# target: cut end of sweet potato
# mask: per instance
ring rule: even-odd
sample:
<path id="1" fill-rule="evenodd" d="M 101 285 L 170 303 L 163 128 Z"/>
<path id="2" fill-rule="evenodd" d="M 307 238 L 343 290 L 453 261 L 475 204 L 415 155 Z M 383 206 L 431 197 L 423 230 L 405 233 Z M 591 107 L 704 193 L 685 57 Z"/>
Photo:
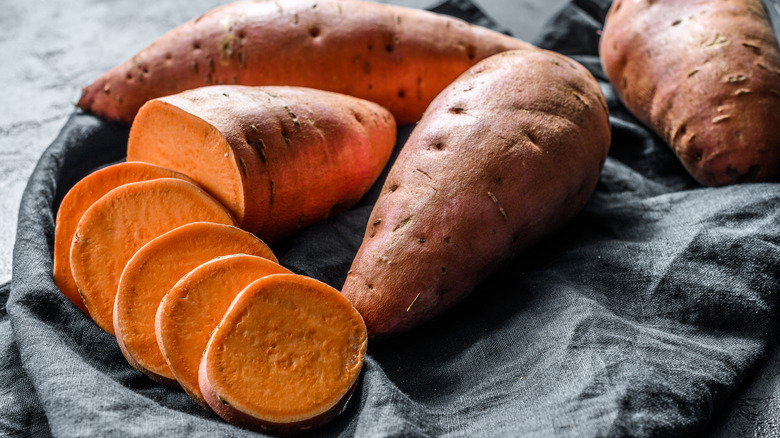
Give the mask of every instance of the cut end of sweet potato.
<path id="1" fill-rule="evenodd" d="M 311 278 L 292 274 L 278 274 L 264 277 L 252 283 L 236 297 L 208 343 L 199 370 L 200 389 L 209 405 L 228 422 L 250 428 L 278 433 L 294 433 L 323 425 L 338 414 L 353 390 L 363 364 L 367 343 L 366 327 L 360 315 L 343 295 L 331 287 Z"/>
<path id="2" fill-rule="evenodd" d="M 153 180 L 126 184 L 110 191 L 91 206 L 84 214 L 77 227 L 70 252 L 72 273 L 79 292 L 92 318 L 98 326 L 109 333 L 114 334 L 113 317 L 113 308 L 120 276 L 127 262 L 139 248 L 157 236 L 187 223 L 203 221 L 234 225 L 234 221 L 228 210 L 194 184 L 180 179 L 162 178 Z"/>
<path id="3" fill-rule="evenodd" d="M 246 207 L 240 165 L 232 148 L 223 134 L 206 120 L 163 100 L 152 100 L 142 107 L 132 125 L 128 142 L 127 161 L 140 161 L 152 163 L 184 173 L 194 180 L 207 192 L 229 209 L 239 224 L 244 223 Z"/>
<path id="4" fill-rule="evenodd" d="M 131 163 L 124 162 L 105 167 L 89 174 L 73 186 L 64 197 L 57 212 L 55 231 L 54 258 L 53 276 L 57 286 L 65 296 L 84 312 L 89 314 L 87 309 L 79 293 L 71 272 L 70 259 L 70 249 L 77 226 L 85 211 L 95 202 L 111 190 L 124 184 L 159 178 L 178 178 L 191 181 L 188 177 L 172 170 L 146 163 L 135 162 Z"/>
<path id="5" fill-rule="evenodd" d="M 156 313 L 155 330 L 158 344 L 173 374 L 183 389 L 199 404 L 207 409 L 211 409 L 204 399 L 198 383 L 198 370 L 202 355 L 212 333 L 239 292 L 252 282 L 262 277 L 273 274 L 291 273 L 290 271 L 266 258 L 244 254 L 236 254 L 217 258 L 202 264 L 191 271 L 174 285 L 164 296 Z"/>

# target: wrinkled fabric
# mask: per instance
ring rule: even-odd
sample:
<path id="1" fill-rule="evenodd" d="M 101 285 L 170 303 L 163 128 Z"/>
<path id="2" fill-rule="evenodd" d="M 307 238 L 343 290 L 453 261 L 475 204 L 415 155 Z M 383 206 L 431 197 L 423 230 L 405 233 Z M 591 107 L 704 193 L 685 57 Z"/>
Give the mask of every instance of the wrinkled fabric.
<path id="1" fill-rule="evenodd" d="M 598 59 L 598 35 L 609 1 L 573 0 L 550 23 L 535 44 L 573 56 L 597 77 L 609 104 L 613 134 L 611 150 L 595 193 L 582 212 L 569 225 L 550 235 L 494 273 L 463 302 L 416 330 L 386 341 L 371 342 L 363 372 L 354 395 L 340 416 L 313 435 L 346 437 L 483 436 L 689 436 L 706 431 L 712 419 L 767 355 L 780 285 L 780 184 L 768 183 L 709 188 L 698 186 L 686 173 L 668 147 L 627 113 L 603 75 Z M 252 432 L 234 427 L 199 407 L 184 392 L 158 385 L 126 363 L 113 337 L 102 331 L 58 291 L 51 276 L 54 220 L 61 198 L 76 181 L 98 167 L 124 159 L 128 129 L 76 111 L 41 158 L 27 186 L 21 205 L 11 284 L 0 289 L 0 297 L 7 305 L 0 314 L 0 409 L 0 433 L 22 436 L 257 436 Z M 272 247 L 282 265 L 340 288 L 358 247 L 384 175 L 362 201 L 352 209 Z M 464 0 L 437 7 L 483 25 L 496 27 Z M 398 150 L 413 127 L 400 127 Z"/>

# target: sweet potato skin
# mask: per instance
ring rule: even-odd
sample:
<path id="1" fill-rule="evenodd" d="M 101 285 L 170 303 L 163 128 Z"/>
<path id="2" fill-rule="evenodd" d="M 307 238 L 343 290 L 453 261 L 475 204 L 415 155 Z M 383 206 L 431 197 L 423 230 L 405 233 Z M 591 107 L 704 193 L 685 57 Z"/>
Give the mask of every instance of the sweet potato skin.
<path id="1" fill-rule="evenodd" d="M 617 0 L 613 5 L 607 17 L 600 44 L 600 54 L 606 74 L 629 110 L 668 143 L 690 174 L 702 185 L 713 186 L 775 179 L 780 171 L 780 51 L 764 6 L 760 0 L 678 0 L 634 1 Z"/>
<path id="2" fill-rule="evenodd" d="M 361 313 L 372 337 L 384 337 L 406 331 L 432 318 L 467 295 L 486 276 L 506 260 L 572 218 L 586 202 L 595 187 L 610 144 L 610 130 L 606 103 L 595 80 L 582 66 L 559 54 L 532 49 L 505 52 L 484 60 L 459 77 L 433 101 L 393 165 L 369 219 L 364 239 L 341 290 Z"/>
<path id="3" fill-rule="evenodd" d="M 297 85 L 334 91 L 374 101 L 390 109 L 400 124 L 416 122 L 429 102 L 452 80 L 476 62 L 499 51 L 528 46 L 519 40 L 439 14 L 395 6 L 348 0 L 289 0 L 281 1 L 240 2 L 217 8 L 171 31 L 147 48 L 103 75 L 84 89 L 78 105 L 83 109 L 112 120 L 130 123 L 143 103 L 150 99 L 205 85 L 224 84 L 262 85 Z"/>
<path id="4" fill-rule="evenodd" d="M 384 108 L 372 102 L 336 93 L 300 87 L 273 86 L 263 87 L 224 85 L 198 88 L 147 102 L 131 128 L 127 156 L 128 161 L 148 162 L 185 173 L 231 210 L 242 228 L 256 234 L 266 242 L 273 242 L 301 228 L 325 219 L 335 212 L 346 210 L 360 199 L 375 181 L 388 161 L 396 140 L 396 124 L 392 115 Z M 193 157 L 182 159 L 183 134 L 166 126 L 157 126 L 160 112 L 167 106 L 174 107 L 201 120 L 215 129 L 226 147 L 212 157 Z M 211 166 L 219 160 L 228 160 L 232 166 L 230 182 L 215 179 Z M 216 148 L 207 144 L 203 150 Z"/>

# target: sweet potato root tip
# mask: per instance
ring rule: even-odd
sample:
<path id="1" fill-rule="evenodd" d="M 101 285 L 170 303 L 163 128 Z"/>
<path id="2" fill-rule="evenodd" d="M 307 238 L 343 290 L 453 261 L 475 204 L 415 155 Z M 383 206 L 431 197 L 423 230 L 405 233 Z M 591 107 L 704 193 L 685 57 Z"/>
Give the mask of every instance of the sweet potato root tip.
<path id="1" fill-rule="evenodd" d="M 55 231 L 54 256 L 54 263 L 53 274 L 55 283 L 65 296 L 84 312 L 89 314 L 79 293 L 71 272 L 70 261 L 70 249 L 78 223 L 86 210 L 101 197 L 113 189 L 127 183 L 136 182 L 159 178 L 178 178 L 191 181 L 187 176 L 174 171 L 146 163 L 118 163 L 95 171 L 85 177 L 74 185 L 63 198 L 57 213 Z"/>
<path id="2" fill-rule="evenodd" d="M 266 244 L 252 234 L 230 225 L 207 222 L 194 222 L 174 229 L 154 238 L 139 249 L 126 264 L 119 280 L 113 311 L 113 328 L 122 352 L 132 366 L 159 382 L 172 386 L 179 386 L 158 345 L 155 330 L 155 316 L 162 298 L 179 279 L 198 266 L 216 257 L 239 253 L 248 254 L 268 259 L 272 264 L 276 264 L 276 258 Z"/>
<path id="3" fill-rule="evenodd" d="M 155 320 L 155 330 L 157 342 L 173 375 L 185 391 L 199 404 L 207 409 L 211 409 L 203 398 L 198 382 L 198 367 L 210 336 L 239 292 L 252 282 L 264 276 L 291 272 L 265 258 L 243 254 L 237 254 L 218 258 L 199 265 L 183 277 L 165 294 L 157 310 Z"/>
<path id="4" fill-rule="evenodd" d="M 280 11 L 275 1 L 239 2 L 217 8 L 176 28 L 124 63 L 107 72 L 85 89 L 78 104 L 82 109 L 129 124 L 146 100 L 206 85 L 224 84 L 259 85 L 294 85 L 329 90 L 370 100 L 390 109 L 401 124 L 415 123 L 435 95 L 460 74 L 476 62 L 500 51 L 530 47 L 526 43 L 499 33 L 446 16 L 426 11 L 359 1 L 319 0 L 315 10 L 308 0 L 287 0 Z M 230 17 L 231 23 L 225 28 L 225 17 Z M 417 81 L 425 73 L 426 81 Z"/>
<path id="5" fill-rule="evenodd" d="M 314 279 L 292 274 L 277 274 L 264 277 L 248 285 L 234 300 L 209 341 L 199 369 L 199 385 L 205 399 L 215 412 L 231 423 L 260 430 L 268 430 L 278 433 L 291 433 L 322 425 L 337 415 L 353 389 L 363 364 L 367 343 L 365 325 L 359 314 L 338 291 Z M 253 364 L 251 373 L 245 371 L 248 364 Z"/>
<path id="6" fill-rule="evenodd" d="M 607 108 L 597 82 L 584 67 L 558 54 L 537 49 L 507 51 L 481 61 L 458 78 L 434 100 L 410 136 L 391 169 L 369 219 L 362 243 L 341 290 L 361 313 L 372 337 L 389 337 L 422 324 L 461 300 L 484 278 L 503 263 L 573 217 L 582 208 L 595 187 L 611 142 Z M 534 87 L 516 87 L 533 82 Z"/>
<path id="7" fill-rule="evenodd" d="M 396 137 L 396 124 L 391 114 L 379 105 L 346 95 L 299 87 L 252 87 L 228 85 L 205 87 L 150 101 L 140 111 L 131 129 L 128 145 L 128 160 L 149 162 L 186 173 L 231 210 L 242 228 L 270 243 L 299 229 L 327 218 L 336 206 L 350 207 L 360 199 L 378 177 L 390 156 Z"/>
<path id="8" fill-rule="evenodd" d="M 236 224 L 228 210 L 194 184 L 181 179 L 162 178 L 125 184 L 110 191 L 89 207 L 79 222 L 70 251 L 72 273 L 79 292 L 92 318 L 98 326 L 109 333 L 114 334 L 113 319 L 113 308 L 120 276 L 127 262 L 139 248 L 152 239 L 164 233 L 187 223 L 204 221 L 232 225 Z"/>

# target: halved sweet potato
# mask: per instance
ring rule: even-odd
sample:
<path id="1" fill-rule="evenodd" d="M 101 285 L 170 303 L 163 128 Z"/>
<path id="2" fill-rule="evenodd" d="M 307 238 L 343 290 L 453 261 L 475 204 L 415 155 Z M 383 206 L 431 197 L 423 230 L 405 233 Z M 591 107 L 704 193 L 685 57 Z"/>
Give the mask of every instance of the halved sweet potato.
<path id="1" fill-rule="evenodd" d="M 371 186 L 387 162 L 395 144 L 396 126 L 393 117 L 386 109 L 368 101 L 325 91 L 296 87 L 211 86 L 205 87 L 150 101 L 140 111 L 131 129 L 128 145 L 128 160 L 149 162 L 185 173 L 231 210 L 242 228 L 254 233 L 269 243 L 298 229 L 324 219 L 355 204 Z"/>

